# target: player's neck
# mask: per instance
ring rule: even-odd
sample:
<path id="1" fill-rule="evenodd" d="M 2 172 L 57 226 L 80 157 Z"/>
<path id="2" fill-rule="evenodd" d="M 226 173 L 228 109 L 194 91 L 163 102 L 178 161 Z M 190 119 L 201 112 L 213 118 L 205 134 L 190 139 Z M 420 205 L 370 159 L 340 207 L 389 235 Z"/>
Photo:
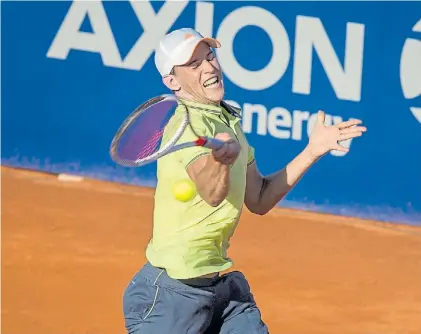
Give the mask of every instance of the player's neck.
<path id="1" fill-rule="evenodd" d="M 203 97 L 194 96 L 186 92 L 181 92 L 181 91 L 177 93 L 177 97 L 182 99 L 188 101 L 195 103 L 206 105 L 211 105 L 219 107 L 221 105 L 220 102 L 221 101 L 211 101 Z"/>

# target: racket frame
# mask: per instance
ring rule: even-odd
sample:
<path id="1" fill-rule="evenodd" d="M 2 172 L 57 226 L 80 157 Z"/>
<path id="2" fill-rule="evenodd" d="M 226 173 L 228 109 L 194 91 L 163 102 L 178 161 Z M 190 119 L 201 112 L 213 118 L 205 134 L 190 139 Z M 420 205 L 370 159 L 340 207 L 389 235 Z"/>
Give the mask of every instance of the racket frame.
<path id="1" fill-rule="evenodd" d="M 127 167 L 140 167 L 155 161 L 165 155 L 188 147 L 201 146 L 211 149 L 216 150 L 220 148 L 224 145 L 223 141 L 213 138 L 198 135 L 194 129 L 190 122 L 190 116 L 188 108 L 183 102 L 174 95 L 170 94 L 163 94 L 153 98 L 138 106 L 126 119 L 122 124 L 114 136 L 110 146 L 110 155 L 113 161 L 120 165 Z M 172 138 L 160 149 L 156 152 L 144 158 L 132 161 L 119 158 L 117 152 L 117 147 L 120 139 L 125 131 L 131 124 L 133 120 L 155 104 L 165 100 L 177 102 L 178 105 L 182 105 L 184 108 L 184 117 L 181 124 Z M 195 141 L 187 142 L 175 145 L 175 144 L 181 137 L 188 126 L 197 138 Z"/>

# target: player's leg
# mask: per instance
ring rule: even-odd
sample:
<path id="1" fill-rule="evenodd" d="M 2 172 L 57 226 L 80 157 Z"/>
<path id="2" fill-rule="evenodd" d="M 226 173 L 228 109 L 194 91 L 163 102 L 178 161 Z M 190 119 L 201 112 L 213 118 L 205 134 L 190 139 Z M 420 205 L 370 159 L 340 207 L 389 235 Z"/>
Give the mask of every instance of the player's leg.
<path id="1" fill-rule="evenodd" d="M 126 289 L 123 298 L 123 310 L 127 332 L 131 334 L 182 333 L 203 333 L 209 326 L 211 322 L 215 295 L 212 289 L 200 288 L 191 287 L 169 277 L 164 270 L 154 267 L 148 263 L 136 274 Z"/>
<path id="2" fill-rule="evenodd" d="M 224 281 L 224 285 L 229 291 L 229 301 L 223 313 L 220 334 L 233 334 L 237 333 L 246 334 L 268 334 L 269 332 L 267 327 L 262 320 L 260 311 L 257 306 L 247 281 L 243 274 L 240 272 L 236 271 L 227 274 Z"/>

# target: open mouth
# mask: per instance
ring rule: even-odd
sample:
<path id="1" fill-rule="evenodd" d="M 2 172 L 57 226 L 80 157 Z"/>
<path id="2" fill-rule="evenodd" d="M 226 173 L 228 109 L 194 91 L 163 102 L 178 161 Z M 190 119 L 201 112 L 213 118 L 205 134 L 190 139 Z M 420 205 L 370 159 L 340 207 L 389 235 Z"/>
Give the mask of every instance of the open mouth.
<path id="1" fill-rule="evenodd" d="M 216 76 L 214 77 L 213 77 L 207 80 L 203 83 L 203 86 L 206 88 L 211 88 L 216 87 L 218 86 L 220 81 L 218 77 Z"/>

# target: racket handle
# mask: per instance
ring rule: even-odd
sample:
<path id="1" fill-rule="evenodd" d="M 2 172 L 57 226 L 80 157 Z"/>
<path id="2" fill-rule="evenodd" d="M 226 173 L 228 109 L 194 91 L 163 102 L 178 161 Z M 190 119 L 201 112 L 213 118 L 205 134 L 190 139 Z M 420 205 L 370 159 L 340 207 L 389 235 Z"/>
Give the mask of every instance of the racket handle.
<path id="1" fill-rule="evenodd" d="M 223 146 L 225 142 L 217 139 L 207 137 L 206 140 L 205 144 L 202 146 L 209 148 L 213 150 L 217 150 Z"/>

